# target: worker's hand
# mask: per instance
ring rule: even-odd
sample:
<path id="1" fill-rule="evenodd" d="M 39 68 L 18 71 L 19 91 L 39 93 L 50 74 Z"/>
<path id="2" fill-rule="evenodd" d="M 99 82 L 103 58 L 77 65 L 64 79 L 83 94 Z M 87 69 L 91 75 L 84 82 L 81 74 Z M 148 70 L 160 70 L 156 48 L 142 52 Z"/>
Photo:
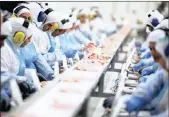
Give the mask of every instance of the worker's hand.
<path id="1" fill-rule="evenodd" d="M 40 81 L 41 87 L 45 87 L 47 85 L 48 81 L 42 81 L 41 83 Z"/>
<path id="2" fill-rule="evenodd" d="M 105 48 L 105 44 L 104 42 L 101 46 L 101 48 Z"/>
<path id="3" fill-rule="evenodd" d="M 141 57 L 139 55 L 136 59 L 136 63 L 138 63 L 141 59 Z"/>
<path id="4" fill-rule="evenodd" d="M 96 45 L 94 43 L 90 42 L 86 47 L 89 51 L 91 51 L 95 49 Z"/>

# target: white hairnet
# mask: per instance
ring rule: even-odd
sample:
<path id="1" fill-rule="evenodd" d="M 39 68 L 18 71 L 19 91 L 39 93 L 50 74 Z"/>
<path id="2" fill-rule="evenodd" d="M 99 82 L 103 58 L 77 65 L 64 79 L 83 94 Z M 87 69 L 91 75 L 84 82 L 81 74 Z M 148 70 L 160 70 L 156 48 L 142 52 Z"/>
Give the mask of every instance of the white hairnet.
<path id="1" fill-rule="evenodd" d="M 156 51 L 157 51 L 161 54 L 165 61 L 167 65 L 166 65 L 168 69 L 169 65 L 168 59 L 169 59 L 167 56 L 166 58 L 165 51 L 165 50 L 169 43 L 168 37 L 167 36 L 158 40 L 155 47 Z"/>
<path id="2" fill-rule="evenodd" d="M 158 19 L 159 23 L 160 22 L 164 19 L 164 17 L 161 13 L 156 10 L 150 10 L 152 11 L 148 12 L 146 16 L 147 16 L 147 23 L 145 23 L 153 27 L 154 27 L 151 22 L 153 22 L 151 21 L 155 18 Z M 149 16 L 150 14 L 150 18 Z"/>
<path id="3" fill-rule="evenodd" d="M 23 8 L 16 14 L 18 18 L 22 13 L 31 13 L 29 9 L 25 8 Z M 19 6 L 15 7 L 13 11 L 13 14 L 14 12 L 17 8 L 21 6 L 20 4 Z M 24 5 L 25 7 L 27 6 L 25 5 Z"/>
<path id="4" fill-rule="evenodd" d="M 50 23 L 53 23 L 61 21 L 62 18 L 63 20 L 62 16 L 63 18 L 62 14 L 63 15 L 62 13 L 54 11 L 51 12 L 46 16 L 47 18 L 43 25 Z"/>
<path id="5" fill-rule="evenodd" d="M 71 14 L 70 13 L 69 18 L 70 22 L 75 23 L 77 21 L 77 17 L 75 15 Z"/>
<path id="6" fill-rule="evenodd" d="M 69 18 L 68 16 L 70 15 L 64 13 L 53 11 L 51 12 L 47 15 L 47 20 L 44 22 L 43 27 L 45 24 L 52 23 L 58 23 L 59 25 L 59 29 L 68 29 L 72 27 L 72 22 L 70 22 L 70 21 L 64 24 L 61 22 L 61 21 L 65 19 L 66 20 L 70 19 Z"/>
<path id="7" fill-rule="evenodd" d="M 12 41 L 14 36 L 16 32 L 24 32 L 25 36 L 25 40 L 26 39 L 33 34 L 32 26 L 33 25 L 29 23 L 29 24 L 28 28 L 24 27 L 23 24 L 25 20 L 22 18 L 9 18 L 7 22 L 2 25 L 2 30 L 3 28 L 2 33 L 3 34 L 7 34 L 9 39 L 11 39 L 9 40 L 13 42 L 12 43 L 14 42 Z M 21 47 L 19 46 L 23 43 L 19 44 L 14 43 L 16 46 Z"/>
<path id="8" fill-rule="evenodd" d="M 152 31 L 154 32 L 150 32 L 150 34 L 148 36 L 147 41 L 148 43 L 152 41 L 155 42 L 156 42 L 160 39 L 165 37 L 166 35 L 164 31 L 162 30 L 158 30 L 160 29 L 156 30 Z"/>
<path id="9" fill-rule="evenodd" d="M 169 29 L 169 19 L 166 19 L 162 21 L 161 22 L 155 29 L 161 28 L 165 29 Z"/>
<path id="10" fill-rule="evenodd" d="M 80 10 L 78 14 L 81 15 L 88 15 L 89 14 L 89 10 L 87 9 L 84 9 Z"/>

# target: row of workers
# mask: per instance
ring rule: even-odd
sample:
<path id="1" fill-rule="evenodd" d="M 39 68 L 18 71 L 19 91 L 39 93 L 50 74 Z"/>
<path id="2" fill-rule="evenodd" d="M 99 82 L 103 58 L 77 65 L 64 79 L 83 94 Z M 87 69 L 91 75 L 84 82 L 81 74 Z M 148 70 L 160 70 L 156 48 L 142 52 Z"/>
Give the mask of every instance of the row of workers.
<path id="1" fill-rule="evenodd" d="M 136 42 L 135 45 L 137 52 L 138 56 L 133 59 L 134 64 L 131 65 L 130 70 L 139 74 L 139 82 L 137 86 L 136 85 L 136 90 L 130 95 L 124 96 L 123 98 L 125 99 L 124 104 L 126 104 L 125 110 L 129 112 L 129 113 L 134 112 L 139 113 L 139 111 L 148 111 L 151 113 L 152 117 L 168 117 L 168 94 L 169 62 L 169 20 L 167 16 L 166 19 L 163 15 L 156 10 L 153 10 L 146 15 L 147 19 L 147 27 L 146 25 L 147 38 L 145 42 L 144 43 Z M 110 108 L 112 105 L 112 98 L 109 98 L 105 100 L 104 104 L 104 108 Z"/>
<path id="2" fill-rule="evenodd" d="M 44 8 L 40 3 L 34 2 L 20 4 L 15 8 L 14 8 L 12 17 L 7 20 L 7 21 L 2 23 L 1 28 L 1 35 L 6 36 L 3 47 L 1 47 L 1 80 L 3 81 L 7 77 L 9 77 L 16 80 L 20 89 L 23 99 L 26 99 L 30 95 L 37 91 L 37 89 L 32 79 L 35 77 L 39 78 L 41 86 L 43 87 L 52 80 L 57 78 L 54 72 L 54 67 L 56 61 L 60 64 L 63 64 L 63 61 L 69 58 L 78 59 L 83 57 L 83 51 L 90 52 L 93 48 L 98 47 L 104 47 L 104 42 L 110 34 L 111 35 L 117 31 L 117 29 L 111 29 L 111 27 L 104 26 L 104 21 L 103 23 L 102 17 L 97 7 L 93 7 L 89 10 L 83 9 L 72 9 L 71 13 L 69 14 L 58 12 L 50 8 Z M 8 82 L 1 87 L 1 111 L 8 111 L 14 106 L 12 103 L 12 97 L 10 87 Z M 37 74 L 36 75 L 31 75 L 33 72 L 30 70 L 35 70 Z M 0 44 L 3 45 L 3 43 Z"/>

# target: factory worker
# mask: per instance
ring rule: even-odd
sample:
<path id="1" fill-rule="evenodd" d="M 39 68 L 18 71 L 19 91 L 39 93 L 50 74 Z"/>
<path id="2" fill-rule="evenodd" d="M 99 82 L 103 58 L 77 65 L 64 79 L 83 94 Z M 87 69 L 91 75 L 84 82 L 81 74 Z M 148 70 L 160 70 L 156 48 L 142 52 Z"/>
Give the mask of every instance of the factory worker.
<path id="1" fill-rule="evenodd" d="M 33 26 L 32 30 L 35 31 L 35 35 L 32 36 L 32 40 L 29 45 L 25 46 L 26 47 L 21 48 L 21 55 L 24 57 L 26 66 L 27 68 L 31 68 L 36 69 L 37 72 L 41 74 L 42 77 L 43 75 L 43 79 L 41 76 L 40 79 L 41 80 L 52 80 L 53 78 L 54 71 L 52 69 L 45 59 L 41 54 L 39 51 L 39 49 L 36 43 L 35 42 L 37 32 L 36 31 L 40 30 L 35 26 L 36 25 L 32 22 L 31 22 Z M 28 19 L 28 17 L 32 16 L 30 11 L 28 10 L 30 9 L 24 6 L 22 6 L 26 4 L 21 5 L 16 7 L 13 12 L 19 17 L 23 16 L 24 13 L 24 19 Z M 22 15 L 17 15 L 19 13 Z M 31 18 L 33 17 L 29 18 L 29 19 L 33 19 Z M 16 11 L 17 9 L 17 13 Z M 24 10 L 25 9 L 27 10 Z"/>
<path id="2" fill-rule="evenodd" d="M 69 43 L 66 38 L 65 32 L 66 33 L 68 32 L 66 31 L 72 28 L 72 22 L 69 21 L 68 16 L 67 14 L 62 13 L 61 12 L 59 17 L 59 12 L 57 15 L 60 19 L 61 20 L 57 22 L 59 26 L 58 29 L 54 30 L 54 31 L 49 33 L 48 31 L 51 40 L 54 41 L 55 45 L 56 44 L 55 50 L 54 48 L 54 53 L 57 54 L 58 57 L 57 58 L 58 61 L 62 61 L 66 56 L 65 55 L 65 49 L 68 47 Z M 53 17 L 53 21 L 57 21 L 54 19 Z M 55 14 L 52 15 L 56 16 Z M 71 49 L 69 52 L 70 54 Z M 62 36 L 63 35 L 65 36 Z"/>
<path id="3" fill-rule="evenodd" d="M 78 12 L 76 12 L 79 10 L 77 10 L 73 12 L 72 12 L 69 17 L 71 21 L 72 23 L 73 21 L 74 35 L 79 42 L 85 46 L 89 45 L 87 46 L 89 46 L 93 44 L 90 40 L 83 35 L 79 30 L 80 26 L 79 28 L 80 24 L 81 24 L 79 19 L 77 19 Z"/>
<path id="4" fill-rule="evenodd" d="M 156 77 L 148 79 L 146 79 L 148 80 L 144 83 L 139 84 L 136 90 L 132 95 L 130 99 L 127 101 L 127 105 L 126 110 L 130 112 L 135 111 L 137 111 L 144 108 L 150 109 L 154 108 L 156 110 L 152 113 L 158 114 L 156 113 L 161 112 L 161 107 L 160 103 L 165 97 L 166 92 L 167 94 L 168 88 L 168 79 L 169 67 L 168 63 L 169 51 L 169 45 L 168 47 L 169 42 L 168 38 L 165 33 L 164 31 L 158 29 L 150 33 L 149 37 L 148 38 L 150 41 L 150 46 L 152 55 L 155 61 L 159 63 L 161 67 L 161 68 L 158 73 L 156 71 Z M 162 34 L 157 36 L 156 34 L 160 34 L 158 33 Z M 156 37 L 153 36 L 156 35 Z"/>
<path id="5" fill-rule="evenodd" d="M 148 12 L 146 16 L 146 30 L 147 34 L 148 34 L 154 30 L 154 29 L 157 25 L 158 24 L 164 19 L 164 16 L 156 10 L 152 10 Z M 141 50 L 140 48 L 141 52 L 146 52 L 144 51 L 148 48 L 148 44 L 146 40 L 142 45 Z"/>
<path id="6" fill-rule="evenodd" d="M 67 29 L 66 33 L 61 36 L 60 43 L 61 43 L 61 47 L 63 52 L 66 56 L 68 58 L 74 58 L 75 54 L 79 51 L 82 50 L 82 44 L 79 43 L 76 39 L 73 34 L 74 34 L 73 31 L 74 29 L 73 28 L 74 26 L 72 21 L 69 20 L 71 19 L 67 19 L 70 23 L 71 21 L 72 27 L 69 29 Z"/>
<path id="7" fill-rule="evenodd" d="M 162 21 L 161 22 L 157 27 L 154 28 L 156 29 L 160 29 L 161 31 L 166 33 L 166 35 L 168 35 L 167 32 L 168 28 L 169 30 L 168 23 L 168 19 L 165 19 Z M 151 66 L 142 70 L 142 74 L 144 75 L 148 75 L 153 72 L 157 70 L 158 68 L 158 66 L 156 62 L 155 64 L 154 64 Z M 153 41 L 156 39 L 154 37 L 152 38 L 148 38 L 148 42 Z M 156 32 L 158 33 L 154 35 L 155 36 L 159 35 L 158 34 L 159 33 L 161 32 L 157 31 Z M 160 34 L 163 36 L 164 34 L 165 33 Z"/>
<path id="8" fill-rule="evenodd" d="M 151 10 L 153 11 L 148 12 L 146 16 L 147 16 L 146 21 L 147 19 L 146 24 L 146 31 L 148 34 L 152 31 L 153 31 L 155 27 L 159 24 L 160 24 L 160 23 L 164 18 L 164 16 L 156 10 Z M 144 52 L 141 57 L 142 58 L 146 58 L 150 57 L 149 54 L 150 56 L 149 52 L 149 49 L 147 49 L 148 47 L 148 43 L 146 40 L 142 45 L 142 47 L 140 49 L 141 52 Z M 145 52 L 146 50 L 147 52 Z M 147 53 L 147 55 L 145 54 Z"/>
<path id="9" fill-rule="evenodd" d="M 44 10 L 44 9 L 41 4 L 36 3 L 32 2 L 28 4 L 28 6 L 33 15 L 33 19 L 34 23 L 36 23 L 38 28 L 39 28 L 36 33 L 36 36 L 34 38 L 35 42 L 37 45 L 39 49 L 39 51 L 44 57 L 46 61 L 47 59 L 47 61 L 51 66 L 51 60 L 52 62 L 57 60 L 56 55 L 54 54 L 48 54 L 48 52 L 53 52 L 55 47 L 55 43 L 49 39 L 49 35 L 45 32 L 48 30 L 44 30 L 43 27 L 45 24 L 45 28 L 48 21 L 49 23 L 50 21 L 53 17 L 54 14 L 49 12 L 53 11 L 49 9 Z"/>
<path id="10" fill-rule="evenodd" d="M 25 82 L 24 84 L 27 85 L 30 92 L 28 93 L 33 93 L 35 90 L 34 83 L 33 85 L 32 79 L 23 77 L 25 76 L 25 62 L 20 52 L 20 48 L 21 48 L 27 45 L 31 40 L 31 38 L 33 34 L 31 28 L 32 30 L 32 25 L 26 20 L 25 20 L 22 18 L 11 18 L 3 24 L 2 25 L 2 34 L 6 34 L 8 35 L 5 45 L 1 50 L 1 73 L 8 73 L 10 77 L 11 76 L 13 77 L 15 74 L 19 78 Z M 21 88 L 22 95 L 25 92 L 27 93 L 28 91 L 22 91 L 23 89 Z M 6 28 L 11 32 L 9 33 L 6 32 Z M 29 95 L 25 94 L 27 95 L 23 95 L 24 99 L 25 98 Z M 10 27 L 6 27 L 6 26 L 8 26 Z M 23 85 L 23 83 L 21 84 Z"/>
<path id="11" fill-rule="evenodd" d="M 145 77 L 141 77 L 140 82 L 141 82 L 137 87 L 136 91 L 133 94 L 129 101 L 127 101 L 127 111 L 131 112 L 132 111 L 136 111 L 140 109 L 145 106 L 148 102 L 152 101 L 153 97 L 157 96 L 157 92 L 158 94 L 160 90 L 161 92 L 161 87 L 168 81 L 166 80 L 168 76 L 167 75 L 166 71 L 168 71 L 165 65 L 166 63 L 167 65 L 169 60 L 165 59 L 166 61 L 164 65 L 164 62 L 163 65 L 163 69 L 158 63 L 158 70 L 153 74 L 149 75 Z M 166 35 L 164 31 L 159 29 L 150 33 L 150 35 L 148 37 L 148 42 L 151 42 L 150 44 L 152 44 L 149 46 L 153 49 L 149 49 L 152 50 L 154 50 L 155 47 L 153 47 L 154 43 L 152 43 L 154 41 L 157 41 L 159 39 L 163 39 Z M 167 47 L 169 47 L 169 45 L 167 46 L 168 41 L 169 40 L 165 39 L 162 44 L 158 44 L 162 46 L 160 46 L 156 47 L 158 48 L 159 52 L 163 53 L 165 52 L 167 56 L 168 51 Z M 164 24 L 160 26 L 162 27 L 168 29 L 168 21 L 164 20 L 160 23 L 162 24 Z M 111 103 L 113 102 L 108 100 L 112 99 L 111 98 L 107 100 Z M 165 51 L 160 51 L 165 49 L 162 48 L 166 48 Z M 153 51 L 150 53 L 153 55 L 154 55 Z M 152 106 L 151 106 L 149 107 L 154 107 Z M 159 26 L 158 28 L 160 28 Z M 166 58 L 165 56 L 164 58 Z M 165 71 L 164 69 L 165 67 Z"/>
<path id="12" fill-rule="evenodd" d="M 32 36 L 34 36 L 33 39 L 36 44 L 38 48 L 40 53 L 47 53 L 49 50 L 51 46 L 50 45 L 49 38 L 46 32 L 42 31 L 42 29 L 40 28 L 42 24 L 45 20 L 46 18 L 46 14 L 44 13 L 44 9 L 39 4 L 35 2 L 28 2 L 30 3 L 26 4 L 26 7 L 28 7 L 32 15 L 32 21 L 35 25 L 36 28 L 34 29 L 35 35 Z"/>
<path id="13" fill-rule="evenodd" d="M 96 44 L 96 40 L 98 40 L 97 36 L 91 33 L 90 26 L 89 28 L 88 14 L 89 11 L 86 9 L 81 9 L 80 11 L 79 9 L 78 18 L 79 19 L 81 23 L 79 27 L 80 27 L 79 30 L 81 33 L 82 31 L 82 34 L 86 36 L 89 40 Z"/>
<path id="14" fill-rule="evenodd" d="M 68 58 L 68 54 L 70 55 L 73 51 L 73 53 L 77 51 L 70 50 L 73 47 L 76 47 L 74 46 L 71 46 L 68 51 L 66 48 L 68 48 L 68 44 L 69 46 L 70 47 L 70 45 L 74 43 L 72 43 L 70 43 L 74 41 L 77 44 L 75 44 L 76 46 L 77 47 L 78 45 L 78 44 L 74 38 L 71 36 L 73 36 L 72 33 L 67 33 L 69 32 L 73 29 L 69 29 L 72 28 L 72 22 L 70 21 L 69 20 L 68 14 L 67 17 L 64 17 L 64 16 L 63 12 L 62 14 L 52 10 L 53 9 L 48 9 L 50 13 L 49 13 L 47 17 L 50 17 L 47 20 L 43 25 L 43 27 L 42 25 L 44 31 L 48 31 L 50 30 L 52 32 L 51 35 L 49 33 L 50 37 L 52 36 L 59 35 L 65 33 L 65 31 L 67 32 L 64 37 L 66 38 L 62 38 L 63 37 L 64 36 L 61 36 L 61 40 L 60 44 L 61 43 L 60 45 L 63 47 L 61 47 L 64 54 L 66 54 Z M 51 30 L 52 25 L 55 26 L 53 25 L 58 25 L 58 27 L 54 28 L 56 29 Z M 82 47 L 83 46 L 79 46 L 80 50 Z M 78 48 L 75 49 L 79 50 L 78 49 Z M 57 17 L 56 15 L 57 13 Z M 71 57 L 72 59 L 72 56 Z"/>
<path id="15" fill-rule="evenodd" d="M 96 17 L 96 13 L 94 11 L 90 11 L 88 16 L 90 23 L 89 21 L 90 26 L 90 30 L 91 29 L 93 34 L 95 34 L 98 38 L 100 40 L 96 40 L 97 45 L 102 46 L 102 43 L 104 46 L 104 42 L 106 38 L 107 40 L 106 28 L 104 24 L 101 20 L 99 20 L 101 19 Z"/>
<path id="16" fill-rule="evenodd" d="M 142 46 L 141 50 L 146 50 L 144 51 L 143 51 L 139 57 L 138 56 L 137 61 L 140 61 L 133 67 L 134 71 L 138 71 L 142 69 L 143 68 L 147 67 L 154 64 L 153 60 L 152 59 L 150 51 L 148 47 L 148 41 L 146 40 Z M 157 22 L 159 22 L 158 25 L 163 19 L 163 15 L 162 15 L 156 10 L 154 10 L 150 12 L 147 14 L 147 28 L 151 28 L 149 27 L 153 28 L 152 31 L 155 27 L 156 25 L 157 27 Z M 155 18 L 155 22 L 154 20 Z M 148 58 L 148 62 L 147 60 Z M 157 20 L 159 21 L 156 21 Z"/>
<path id="17" fill-rule="evenodd" d="M 89 12 L 89 16 L 88 17 L 90 21 L 90 27 L 93 28 L 91 29 L 96 28 L 95 30 L 97 30 L 100 35 L 100 33 L 103 34 L 103 33 L 106 34 L 106 36 L 110 36 L 118 31 L 117 30 L 116 26 L 113 26 L 113 23 L 112 25 L 108 24 L 105 23 L 107 22 L 104 22 L 100 15 L 100 11 L 99 11 L 98 7 L 94 7 L 90 9 L 92 10 Z"/>
<path id="18" fill-rule="evenodd" d="M 53 40 L 53 44 L 55 44 L 55 40 L 54 37 L 59 35 L 65 33 L 67 29 L 71 28 L 72 24 L 68 19 L 68 15 L 63 13 L 57 12 L 50 8 L 49 8 L 43 12 L 47 13 L 46 14 L 47 19 L 46 20 L 42 25 L 41 27 L 43 31 L 47 32 L 49 38 L 50 44 Z M 53 65 L 55 61 L 59 61 L 61 57 L 59 53 L 59 56 L 55 51 L 56 45 L 55 45 L 55 48 L 53 45 L 53 48 L 49 50 L 52 50 L 47 52 L 49 53 L 44 53 L 43 55 L 50 64 Z M 55 59 L 50 59 L 53 57 Z"/>
<path id="19" fill-rule="evenodd" d="M 86 49 L 90 50 L 95 47 L 94 43 L 93 43 L 82 34 L 79 30 L 80 20 L 77 20 L 76 15 L 77 14 L 70 14 L 69 17 L 70 20 L 73 24 L 71 34 L 73 34 L 73 35 L 77 41 L 78 42 L 86 47 L 82 48 L 85 50 Z"/>

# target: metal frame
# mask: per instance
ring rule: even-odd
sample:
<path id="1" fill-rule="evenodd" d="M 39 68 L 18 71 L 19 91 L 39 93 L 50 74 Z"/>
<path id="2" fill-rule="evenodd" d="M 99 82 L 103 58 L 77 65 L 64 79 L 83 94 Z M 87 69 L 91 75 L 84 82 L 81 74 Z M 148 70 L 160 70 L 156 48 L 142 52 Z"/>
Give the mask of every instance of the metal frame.
<path id="1" fill-rule="evenodd" d="M 126 71 L 126 70 L 130 64 L 131 63 L 131 59 L 135 51 L 134 49 L 131 53 L 131 54 L 128 58 L 125 64 L 125 68 L 124 71 L 123 69 L 124 73 L 121 73 L 122 79 L 120 82 L 121 85 L 118 90 L 118 96 L 116 96 L 114 103 L 113 101 L 114 106 L 112 106 L 112 112 L 113 112 L 110 117 L 117 117 L 120 112 L 120 107 L 116 106 L 117 105 L 119 101 L 119 98 L 122 94 L 123 96 L 123 89 L 125 86 L 125 80 L 127 75 L 128 77 L 128 71 Z"/>
<path id="2" fill-rule="evenodd" d="M 106 97 L 115 96 L 115 93 L 111 92 L 113 93 L 105 93 L 104 90 L 104 78 L 107 71 L 112 71 L 120 73 L 121 71 L 121 69 L 116 69 L 115 67 L 115 63 L 122 63 L 122 64 L 126 62 L 126 60 L 121 61 L 119 60 L 118 59 L 118 54 L 121 53 L 125 53 L 127 56 L 127 52 L 125 51 L 123 51 L 123 46 L 126 41 L 128 38 L 127 36 L 125 40 L 125 41 L 122 42 L 119 47 L 112 59 L 110 63 L 106 69 L 105 68 L 105 72 L 103 72 L 100 78 L 97 87 L 98 85 L 98 90 L 97 92 L 95 91 L 92 92 L 91 96 L 96 97 Z"/>

